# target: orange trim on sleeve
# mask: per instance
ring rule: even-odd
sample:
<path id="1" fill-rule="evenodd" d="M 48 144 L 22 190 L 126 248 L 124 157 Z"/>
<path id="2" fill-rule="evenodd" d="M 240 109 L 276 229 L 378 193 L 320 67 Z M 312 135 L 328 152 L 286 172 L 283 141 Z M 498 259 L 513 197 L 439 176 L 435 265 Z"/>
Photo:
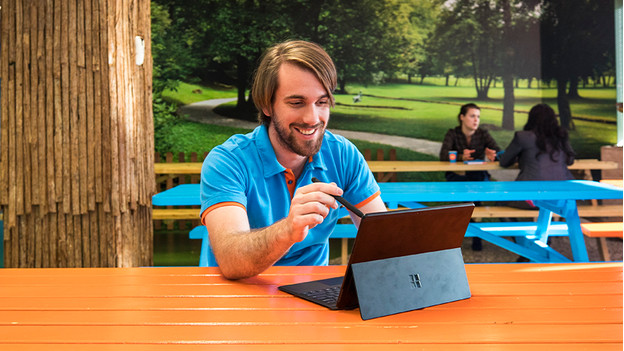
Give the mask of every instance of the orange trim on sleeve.
<path id="1" fill-rule="evenodd" d="M 373 200 L 380 195 L 380 191 L 377 191 L 376 193 L 372 195 L 368 198 L 361 202 L 355 205 L 355 207 L 360 208 L 371 202 Z"/>
<path id="2" fill-rule="evenodd" d="M 231 206 L 235 206 L 240 207 L 246 210 L 245 206 L 237 202 L 231 201 L 229 202 L 223 202 L 215 204 L 207 208 L 201 215 L 201 222 L 204 226 L 205 224 L 205 218 L 208 213 L 215 209 L 222 207 Z"/>

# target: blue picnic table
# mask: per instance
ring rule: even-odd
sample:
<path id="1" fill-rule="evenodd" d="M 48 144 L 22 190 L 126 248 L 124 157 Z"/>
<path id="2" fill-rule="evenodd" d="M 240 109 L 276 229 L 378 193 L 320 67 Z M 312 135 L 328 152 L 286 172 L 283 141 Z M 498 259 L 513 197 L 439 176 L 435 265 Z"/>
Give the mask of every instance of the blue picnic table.
<path id="1" fill-rule="evenodd" d="M 568 235 L 574 261 L 585 262 L 589 260 L 582 231 L 576 201 L 584 200 L 623 199 L 623 189 L 610 185 L 592 181 L 577 180 L 567 181 L 537 181 L 443 182 L 409 182 L 379 183 L 382 197 L 388 208 L 411 207 L 418 207 L 427 202 L 445 203 L 453 202 L 500 201 L 517 201 L 532 200 L 539 210 L 537 222 L 470 223 L 466 236 L 479 237 L 490 242 L 536 262 L 567 262 L 571 260 L 548 246 L 548 237 L 552 235 Z M 199 184 L 183 184 L 152 196 L 153 206 L 179 206 L 200 205 Z M 563 218 L 565 222 L 552 222 L 553 213 Z M 514 242 L 505 238 L 514 237 Z"/>

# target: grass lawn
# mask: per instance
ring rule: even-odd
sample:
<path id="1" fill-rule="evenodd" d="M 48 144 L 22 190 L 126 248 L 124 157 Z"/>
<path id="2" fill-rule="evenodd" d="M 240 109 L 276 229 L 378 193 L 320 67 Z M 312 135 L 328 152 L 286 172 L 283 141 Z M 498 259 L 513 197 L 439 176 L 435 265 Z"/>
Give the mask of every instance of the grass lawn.
<path id="1" fill-rule="evenodd" d="M 202 86 L 195 84 L 181 83 L 180 84 L 175 91 L 171 90 L 166 90 L 161 94 L 165 100 L 181 105 L 189 104 L 195 102 L 216 99 L 236 97 L 237 96 L 235 87 L 219 85 Z"/>
<path id="2" fill-rule="evenodd" d="M 502 84 L 490 89 L 488 101 L 474 101 L 476 93 L 470 79 L 460 79 L 458 86 L 444 86 L 443 78 L 427 78 L 424 85 L 394 83 L 374 86 L 348 85 L 348 91 L 355 93 L 362 91 L 363 97 L 360 103 L 354 104 L 351 94 L 336 95 L 337 106 L 333 110 L 330 124 L 331 128 L 371 132 L 441 141 L 447 129 L 457 126 L 457 115 L 460 105 L 469 102 L 475 102 L 482 107 L 481 120 L 482 125 L 489 130 L 502 148 L 506 148 L 513 136 L 513 131 L 501 130 L 503 89 Z M 570 138 L 579 158 L 599 158 L 601 145 L 614 145 L 617 141 L 616 125 L 575 119 L 574 122 L 576 129 L 570 131 Z M 581 99 L 571 100 L 571 106 L 574 116 L 592 119 L 615 121 L 616 117 L 614 105 L 616 98 L 616 88 L 596 88 L 592 86 L 580 90 Z M 541 102 L 548 103 L 557 111 L 555 88 L 528 89 L 525 84 L 515 90 L 515 129 L 520 130 L 526 122 L 528 110 L 534 105 Z M 236 96 L 236 89 L 224 87 L 204 87 L 196 85 L 181 84 L 177 92 L 167 92 L 163 95 L 172 101 L 184 104 L 210 99 Z M 235 103 L 219 106 L 219 112 L 231 116 L 235 115 Z M 216 144 L 206 143 L 204 149 Z M 186 133 L 182 133 L 184 139 L 189 137 Z M 198 89 L 202 93 L 192 93 Z"/>
<path id="3" fill-rule="evenodd" d="M 457 116 L 460 105 L 469 102 L 475 102 L 482 107 L 481 122 L 491 133 L 502 148 L 506 148 L 513 136 L 513 132 L 500 129 L 502 118 L 502 87 L 490 89 L 490 99 L 482 102 L 473 100 L 475 89 L 467 86 L 453 87 L 430 85 L 389 84 L 381 86 L 351 86 L 349 91 L 357 92 L 362 91 L 364 96 L 359 104 L 353 104 L 351 95 L 337 95 L 336 100 L 339 104 L 332 113 L 331 127 L 339 129 L 365 131 L 442 141 L 446 130 L 457 125 Z M 577 129 L 570 131 L 570 138 L 579 158 L 599 158 L 601 145 L 614 145 L 617 141 L 616 125 L 612 124 L 574 120 Z M 616 97 L 616 89 L 591 88 L 579 90 L 583 99 L 571 100 L 572 115 L 589 119 L 616 120 L 614 104 Z M 520 131 L 526 122 L 528 110 L 534 105 L 542 102 L 547 103 L 557 110 L 556 95 L 555 89 L 534 89 L 520 88 L 515 90 L 516 104 L 515 129 Z M 374 108 L 366 106 L 400 107 L 405 109 Z M 393 100 L 399 98 L 403 100 Z"/>

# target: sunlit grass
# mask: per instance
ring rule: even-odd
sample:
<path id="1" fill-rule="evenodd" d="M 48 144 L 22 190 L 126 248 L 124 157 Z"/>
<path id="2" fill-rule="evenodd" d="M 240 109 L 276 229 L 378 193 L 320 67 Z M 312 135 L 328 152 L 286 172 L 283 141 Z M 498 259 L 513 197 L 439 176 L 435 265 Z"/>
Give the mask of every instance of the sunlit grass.
<path id="1" fill-rule="evenodd" d="M 500 129 L 502 122 L 503 93 L 502 82 L 490 89 L 488 101 L 475 101 L 476 92 L 472 80 L 464 78 L 458 81 L 458 85 L 454 86 L 455 79 L 450 80 L 450 86 L 444 86 L 444 78 L 427 78 L 424 85 L 391 83 L 377 86 L 348 85 L 347 90 L 350 94 L 336 94 L 337 106 L 333 109 L 330 124 L 331 128 L 419 138 L 436 141 L 441 141 L 448 129 L 456 126 L 459 108 L 463 103 L 474 102 L 482 107 L 481 124 L 488 129 L 501 147 L 506 148 L 513 136 L 513 131 Z M 570 132 L 571 140 L 579 158 L 599 158 L 601 145 L 615 145 L 617 136 L 616 125 L 597 122 L 588 122 L 574 119 L 575 129 Z M 580 90 L 581 99 L 574 99 L 570 101 L 573 116 L 611 121 L 616 121 L 615 103 L 616 89 L 591 86 Z M 516 101 L 514 121 L 515 130 L 520 130 L 526 122 L 527 114 L 531 107 L 538 103 L 547 103 L 557 111 L 556 91 L 554 83 L 551 88 L 541 83 L 541 89 L 527 88 L 524 80 L 514 92 Z M 210 99 L 236 96 L 236 89 L 220 87 L 216 89 L 186 84 L 181 84 L 177 92 L 168 92 L 165 96 L 186 103 Z M 235 103 L 220 106 L 219 110 L 233 116 Z M 353 103 L 353 96 L 360 91 L 364 95 L 359 103 Z M 182 134 L 185 139 L 192 140 L 197 137 Z M 193 93 L 196 89 L 201 89 L 201 94 Z M 533 87 L 537 87 L 537 83 L 533 81 Z M 186 145 L 179 149 L 189 149 Z"/>
<path id="2" fill-rule="evenodd" d="M 218 85 L 206 86 L 201 86 L 196 84 L 180 83 L 176 90 L 165 90 L 162 95 L 164 99 L 179 105 L 185 105 L 196 102 L 215 99 L 228 98 L 236 97 L 236 87 Z"/>

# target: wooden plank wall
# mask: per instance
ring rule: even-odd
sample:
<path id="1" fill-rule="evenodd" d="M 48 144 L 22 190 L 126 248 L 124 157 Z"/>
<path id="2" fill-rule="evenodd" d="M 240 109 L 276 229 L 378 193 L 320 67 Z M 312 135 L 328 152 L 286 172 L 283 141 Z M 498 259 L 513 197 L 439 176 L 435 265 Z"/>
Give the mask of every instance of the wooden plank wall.
<path id="1" fill-rule="evenodd" d="M 152 265 L 152 249 L 151 197 L 154 191 L 153 153 L 153 132 L 151 100 L 150 0 L 1 0 L 0 68 L 0 204 L 4 219 L 4 267 L 96 267 Z M 135 63 L 135 36 L 143 37 L 145 45 L 145 61 L 141 66 Z"/>

